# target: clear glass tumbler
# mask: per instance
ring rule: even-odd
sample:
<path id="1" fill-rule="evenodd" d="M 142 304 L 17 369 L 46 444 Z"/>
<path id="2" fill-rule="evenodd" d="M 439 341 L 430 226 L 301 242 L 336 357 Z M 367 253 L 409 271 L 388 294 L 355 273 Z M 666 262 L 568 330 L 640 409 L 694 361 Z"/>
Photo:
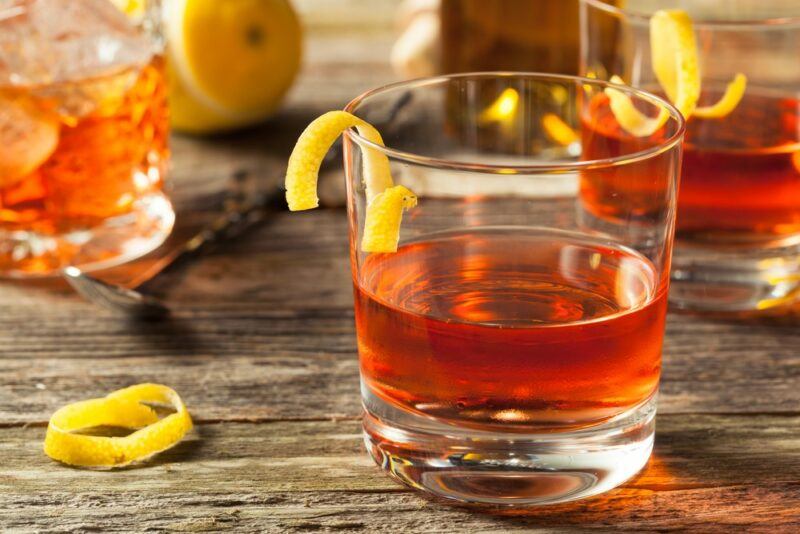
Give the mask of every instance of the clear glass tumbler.
<path id="1" fill-rule="evenodd" d="M 688 119 L 678 210 L 671 301 L 678 307 L 703 311 L 744 312 L 780 308 L 800 302 L 800 3 L 794 0 L 765 0 L 753 3 L 734 0 L 635 0 L 626 3 L 624 9 L 615 6 L 620 2 L 600 0 L 581 0 L 582 36 L 582 74 L 605 79 L 617 74 L 633 85 L 656 93 L 660 92 L 650 61 L 649 18 L 656 9 L 685 9 L 694 21 L 702 78 L 701 106 L 717 101 L 730 80 L 739 72 L 749 79 L 743 99 L 729 116 L 719 119 Z"/>
<path id="2" fill-rule="evenodd" d="M 87 270 L 106 267 L 135 258 L 157 247 L 171 231 L 174 220 L 173 209 L 163 190 L 168 157 L 168 120 L 159 1 L 128 2 L 130 13 L 123 13 L 109 0 L 13 0 L 0 2 L 0 276 L 28 277 L 52 275 L 71 264 Z"/>
<path id="3" fill-rule="evenodd" d="M 373 124 L 383 135 L 387 149 L 371 143 L 351 129 L 344 139 L 356 319 L 367 449 L 380 466 L 405 484 L 454 501 L 508 505 L 552 504 L 597 494 L 619 485 L 642 468 L 651 454 L 684 123 L 678 112 L 663 100 L 638 90 L 616 86 L 647 112 L 669 111 L 663 138 L 637 138 L 628 144 L 610 140 L 604 133 L 619 129 L 605 97 L 606 82 L 567 76 L 514 73 L 478 73 L 430 78 L 383 87 L 354 99 L 345 109 Z M 367 209 L 364 187 L 363 151 L 380 151 L 388 157 L 395 183 L 413 189 L 420 202 L 404 215 L 397 253 L 362 253 L 360 246 Z M 590 144 L 601 157 L 587 160 L 584 148 Z M 610 208 L 605 201 L 610 196 L 629 199 Z"/>

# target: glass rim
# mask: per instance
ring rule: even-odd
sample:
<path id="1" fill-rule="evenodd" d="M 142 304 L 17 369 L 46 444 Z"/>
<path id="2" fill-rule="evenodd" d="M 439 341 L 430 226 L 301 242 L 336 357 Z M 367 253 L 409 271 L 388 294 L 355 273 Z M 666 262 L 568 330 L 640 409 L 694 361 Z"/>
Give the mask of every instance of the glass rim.
<path id="1" fill-rule="evenodd" d="M 721 20 L 717 19 L 699 20 L 693 20 L 693 24 L 695 28 L 729 27 L 744 26 L 759 26 L 770 27 L 799 24 L 800 26 L 800 12 L 798 15 L 786 17 L 771 17 L 750 19 L 734 20 Z M 652 16 L 640 11 L 635 11 L 610 4 L 607 0 L 578 0 L 583 4 L 589 5 L 600 10 L 617 15 L 622 15 L 643 21 L 648 21 Z"/>
<path id="2" fill-rule="evenodd" d="M 342 110 L 356 115 L 359 106 L 370 98 L 405 88 L 419 88 L 462 78 L 525 78 L 540 81 L 570 82 L 616 89 L 661 108 L 666 109 L 671 119 L 677 122 L 677 130 L 668 138 L 652 147 L 639 151 L 608 158 L 558 162 L 527 163 L 523 165 L 507 164 L 488 164 L 477 161 L 451 160 L 425 156 L 377 144 L 360 135 L 355 128 L 348 128 L 343 135 L 361 146 L 365 146 L 382 153 L 392 159 L 423 166 L 450 170 L 498 174 L 565 173 L 573 171 L 608 168 L 640 162 L 653 158 L 671 149 L 682 141 L 686 128 L 685 118 L 671 103 L 660 97 L 640 89 L 593 78 L 569 75 L 532 72 L 490 71 L 452 74 L 419 78 L 391 83 L 366 91 L 349 102 Z"/>

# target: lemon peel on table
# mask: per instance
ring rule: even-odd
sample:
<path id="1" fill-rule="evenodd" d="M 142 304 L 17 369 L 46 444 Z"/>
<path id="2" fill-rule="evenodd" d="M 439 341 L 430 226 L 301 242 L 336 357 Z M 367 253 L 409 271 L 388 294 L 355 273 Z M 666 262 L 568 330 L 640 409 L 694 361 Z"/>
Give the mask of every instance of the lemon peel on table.
<path id="1" fill-rule="evenodd" d="M 192 427 L 192 420 L 180 396 L 169 387 L 157 384 L 144 383 L 115 391 L 105 397 L 76 402 L 63 407 L 55 412 L 50 419 L 44 443 L 44 452 L 53 459 L 72 466 L 96 468 L 122 467 L 146 458 L 170 448 L 179 442 Z M 79 431 L 101 426 L 118 427 L 135 430 L 125 437 L 109 437 L 80 434 Z M 176 411 L 160 419 L 154 409 L 147 404 L 169 404 Z"/>
<path id="2" fill-rule="evenodd" d="M 701 80 L 696 42 L 692 20 L 684 10 L 659 10 L 650 18 L 651 59 L 655 76 L 668 98 L 687 120 L 693 115 L 702 118 L 722 118 L 734 110 L 743 96 L 747 80 L 743 74 L 737 74 L 734 79 L 728 86 L 721 100 L 714 105 L 698 108 L 697 104 L 701 93 Z M 666 109 L 661 109 L 657 117 L 648 117 L 636 108 L 628 95 L 615 88 L 607 88 L 605 92 L 609 98 L 612 112 L 622 128 L 632 135 L 641 137 L 651 135 L 664 125 L 668 118 Z M 621 84 L 625 83 L 619 76 L 612 76 L 611 82 Z"/>
<path id="3" fill-rule="evenodd" d="M 318 208 L 319 200 L 317 194 L 318 173 L 325 155 L 336 140 L 347 128 L 355 127 L 361 136 L 377 145 L 384 146 L 380 133 L 369 123 L 345 111 L 332 111 L 322 115 L 309 124 L 300 136 L 290 156 L 285 181 L 287 203 L 291 212 Z M 411 191 L 402 186 L 395 186 L 391 177 L 389 161 L 386 155 L 368 147 L 362 147 L 367 203 L 365 230 L 361 247 L 364 252 L 396 252 L 398 243 L 400 223 L 403 211 L 416 205 L 416 198 Z"/>

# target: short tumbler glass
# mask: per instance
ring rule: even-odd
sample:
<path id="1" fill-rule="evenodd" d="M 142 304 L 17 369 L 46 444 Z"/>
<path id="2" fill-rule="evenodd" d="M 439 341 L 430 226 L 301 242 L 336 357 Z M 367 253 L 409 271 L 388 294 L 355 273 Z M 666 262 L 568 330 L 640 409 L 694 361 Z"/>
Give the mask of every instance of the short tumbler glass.
<path id="1" fill-rule="evenodd" d="M 652 447 L 684 121 L 678 112 L 663 100 L 638 90 L 616 86 L 647 112 L 669 111 L 663 137 L 618 141 L 603 134 L 620 129 L 608 107 L 607 82 L 567 76 L 518 73 L 477 73 L 430 78 L 387 86 L 356 97 L 345 109 L 369 122 L 382 133 L 387 148 L 371 143 L 352 129 L 344 137 L 352 266 L 366 446 L 378 465 L 405 484 L 453 501 L 502 505 L 529 505 L 568 501 L 610 490 L 635 474 L 647 463 Z M 363 253 L 360 248 L 367 208 L 364 189 L 363 151 L 380 151 L 389 158 L 394 182 L 414 190 L 420 202 L 403 216 L 397 253 Z M 584 158 L 587 145 L 600 157 Z"/>
<path id="2" fill-rule="evenodd" d="M 169 125 L 160 0 L 129 2 L 129 13 L 122 13 L 108 0 L 13 0 L 0 2 L 0 276 L 23 277 L 56 275 L 70 264 L 87 270 L 109 267 L 143 255 L 161 244 L 173 227 L 174 211 L 164 189 L 168 158 Z"/>
<path id="3" fill-rule="evenodd" d="M 639 0 L 627 2 L 623 10 L 615 0 L 581 0 L 582 36 L 582 74 L 606 79 L 614 75 L 622 76 L 626 82 L 652 92 L 660 92 L 651 64 L 649 18 L 656 9 L 685 9 L 694 21 L 702 79 L 701 106 L 716 102 L 736 73 L 746 74 L 748 81 L 744 97 L 733 112 L 721 119 L 701 119 L 693 116 L 688 120 L 678 208 L 671 302 L 678 307 L 700 311 L 745 313 L 786 308 L 800 302 L 800 3 L 795 0 L 763 0 L 747 2 L 736 0 Z"/>

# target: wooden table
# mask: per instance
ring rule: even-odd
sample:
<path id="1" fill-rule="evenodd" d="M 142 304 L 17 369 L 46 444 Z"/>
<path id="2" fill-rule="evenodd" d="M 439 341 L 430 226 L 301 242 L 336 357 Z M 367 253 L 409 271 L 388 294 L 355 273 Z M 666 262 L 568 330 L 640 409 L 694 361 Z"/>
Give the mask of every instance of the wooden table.
<path id="1" fill-rule="evenodd" d="M 800 530 L 800 317 L 773 322 L 724 322 L 671 314 L 667 330 L 656 452 L 645 472 L 618 490 L 591 500 L 508 516 L 472 513 L 428 501 L 389 480 L 368 458 L 361 443 L 356 355 L 344 212 L 332 209 L 300 214 L 277 213 L 269 222 L 238 240 L 219 247 L 161 282 L 156 290 L 175 307 L 172 321 L 135 324 L 84 302 L 60 282 L 2 283 L 0 290 L 0 530 L 41 531 L 217 531 L 225 529 L 278 532 L 503 532 L 531 529 L 649 530 L 740 528 L 786 532 Z M 276 183 L 294 138 L 310 119 L 365 89 L 393 79 L 385 61 L 392 37 L 389 23 L 376 24 L 369 11 L 349 18 L 347 33 L 318 15 L 310 24 L 306 67 L 284 110 L 266 126 L 240 134 L 203 140 L 177 137 L 174 141 L 175 196 L 179 211 L 178 238 L 213 215 L 226 180 L 237 170 L 247 170 L 268 183 Z M 197 430 L 181 445 L 141 467 L 106 473 L 73 469 L 51 462 L 41 451 L 45 422 L 58 406 L 147 380 L 169 384 L 181 393 L 197 422 Z M 123 278 L 130 270 L 107 274 Z"/>

